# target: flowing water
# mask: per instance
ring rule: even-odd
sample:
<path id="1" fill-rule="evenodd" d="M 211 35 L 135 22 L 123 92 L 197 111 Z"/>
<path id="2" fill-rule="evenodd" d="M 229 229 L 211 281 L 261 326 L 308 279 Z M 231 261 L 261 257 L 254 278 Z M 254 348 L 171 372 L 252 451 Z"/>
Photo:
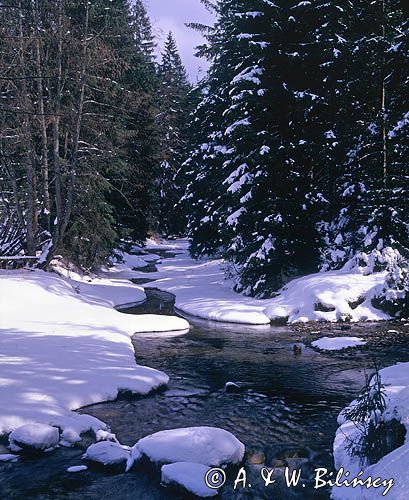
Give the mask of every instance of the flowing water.
<path id="1" fill-rule="evenodd" d="M 245 466 L 252 486 L 234 491 L 232 486 L 237 473 L 236 469 L 229 470 L 227 482 L 220 497 L 225 499 L 300 498 L 329 498 L 329 491 L 313 489 L 314 468 L 320 467 L 333 468 L 332 443 L 337 426 L 336 419 L 340 410 L 354 398 L 364 383 L 366 374 L 371 372 L 374 356 L 381 367 L 409 359 L 409 336 L 402 325 L 393 326 L 395 332 L 388 332 L 391 324 L 331 325 L 295 328 L 266 326 L 256 327 L 215 323 L 189 318 L 191 329 L 186 334 L 137 334 L 133 340 L 138 363 L 165 371 L 171 378 L 167 388 L 142 398 L 120 398 L 115 401 L 84 408 L 80 412 L 93 415 L 108 423 L 122 443 L 132 445 L 140 438 L 157 431 L 179 427 L 202 425 L 221 427 L 234 433 L 246 446 Z M 144 464 L 127 473 L 91 468 L 82 474 L 68 474 L 66 467 L 81 464 L 82 449 L 61 449 L 41 457 L 25 458 L 15 464 L 0 464 L 0 499 L 7 499 L 156 499 L 178 499 L 187 497 L 180 493 L 161 487 L 159 471 Z M 368 340 L 368 345 L 362 348 L 329 354 L 319 353 L 306 346 L 310 340 L 328 334 L 361 336 Z M 159 314 L 173 314 L 173 296 L 147 287 L 148 299 L 143 305 L 122 312 L 130 314 L 152 313 Z M 281 479 L 285 466 L 302 469 L 303 486 L 287 489 L 280 481 L 266 488 L 260 474 L 262 467 L 275 468 Z M 228 382 L 237 383 L 233 393 L 225 387 Z M 301 354 L 294 350 L 294 345 L 301 345 Z"/>

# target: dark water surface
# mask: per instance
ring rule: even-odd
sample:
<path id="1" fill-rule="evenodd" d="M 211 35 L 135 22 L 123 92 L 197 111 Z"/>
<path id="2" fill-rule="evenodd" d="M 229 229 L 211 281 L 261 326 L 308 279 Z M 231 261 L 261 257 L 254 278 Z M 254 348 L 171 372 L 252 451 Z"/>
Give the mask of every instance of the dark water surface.
<path id="1" fill-rule="evenodd" d="M 317 467 L 332 469 L 332 443 L 337 426 L 336 419 L 340 410 L 356 396 L 365 381 L 365 373 L 370 373 L 374 356 L 381 367 L 409 360 L 409 337 L 406 327 L 400 324 L 319 325 L 295 327 L 255 327 L 214 323 L 188 318 L 192 326 L 188 334 L 137 334 L 133 341 L 138 363 L 165 371 L 171 377 L 168 388 L 144 398 L 122 399 L 85 408 L 80 412 L 93 415 L 109 424 L 123 444 L 133 445 L 139 438 L 160 430 L 186 426 L 205 425 L 221 427 L 234 433 L 246 446 L 245 466 L 253 487 L 233 492 L 232 485 L 237 470 L 228 471 L 228 482 L 221 495 L 224 499 L 301 498 L 329 498 L 329 491 L 313 490 L 313 469 Z M 160 486 L 160 476 L 157 470 L 141 465 L 127 474 L 94 469 L 78 474 L 67 474 L 66 467 L 81 464 L 82 448 L 61 449 L 41 457 L 23 459 L 16 464 L 0 464 L 0 499 L 178 499 L 187 497 Z M 364 337 L 369 342 L 366 347 L 330 354 L 319 353 L 303 345 L 323 335 L 348 335 Z M 278 483 L 264 489 L 260 474 L 261 466 L 274 467 L 281 476 L 284 467 L 302 468 L 305 487 L 287 489 Z M 124 312 L 131 314 L 151 313 L 173 314 L 173 298 L 168 294 L 148 288 L 148 301 L 144 304 Z M 236 382 L 240 388 L 238 393 L 225 392 L 226 382 Z M 294 354 L 294 344 L 302 344 L 302 355 Z"/>

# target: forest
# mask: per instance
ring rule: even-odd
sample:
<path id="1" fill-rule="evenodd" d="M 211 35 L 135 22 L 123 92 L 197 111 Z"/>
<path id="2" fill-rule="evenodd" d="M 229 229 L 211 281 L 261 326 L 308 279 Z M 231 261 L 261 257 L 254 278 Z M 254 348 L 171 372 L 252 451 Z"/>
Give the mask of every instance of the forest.
<path id="1" fill-rule="evenodd" d="M 221 255 L 230 264 L 227 272 L 234 278 L 236 291 L 267 298 L 293 278 L 319 270 L 338 269 L 346 265 L 365 267 L 367 274 L 384 268 L 390 274 L 378 299 L 381 306 L 394 313 L 407 309 L 408 209 L 408 9 L 406 1 L 325 1 L 285 2 L 230 0 L 203 3 L 216 14 L 215 26 L 191 24 L 206 40 L 196 51 L 212 63 L 208 74 L 194 86 L 190 84 L 171 32 L 159 61 L 155 55 L 155 35 L 143 1 L 23 1 L 0 4 L 1 13 L 1 223 L 0 236 L 2 256 L 41 253 L 41 267 L 46 267 L 58 251 L 84 268 L 96 267 L 129 241 L 142 242 L 148 234 L 190 236 L 192 256 Z"/>
<path id="2" fill-rule="evenodd" d="M 183 231 L 169 213 L 179 193 L 174 180 L 180 169 L 187 145 L 185 120 L 189 113 L 189 84 L 173 36 L 169 35 L 159 63 L 155 59 L 155 38 L 144 4 L 139 0 L 131 5 L 126 1 L 23 1 L 17 2 L 1 2 L 1 141 L 1 253 L 5 255 L 32 254 L 42 250 L 42 266 L 47 266 L 58 250 L 82 267 L 89 268 L 104 261 L 124 240 L 143 241 L 149 231 Z"/>

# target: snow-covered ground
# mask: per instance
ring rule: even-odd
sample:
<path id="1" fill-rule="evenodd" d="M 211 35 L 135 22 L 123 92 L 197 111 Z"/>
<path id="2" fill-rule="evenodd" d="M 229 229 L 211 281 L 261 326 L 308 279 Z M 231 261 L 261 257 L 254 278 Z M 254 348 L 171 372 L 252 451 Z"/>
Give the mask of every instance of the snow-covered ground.
<path id="1" fill-rule="evenodd" d="M 333 487 L 333 496 L 334 500 L 368 500 L 384 498 L 389 498 L 395 500 L 407 500 L 409 496 L 409 363 L 403 363 L 380 370 L 381 379 L 385 387 L 385 392 L 387 403 L 387 407 L 385 415 L 385 420 L 396 418 L 403 424 L 407 432 L 404 445 L 388 454 L 375 464 L 368 467 L 363 466 L 356 457 L 351 457 L 348 452 L 348 444 L 358 436 L 358 429 L 351 421 L 346 421 L 341 412 L 339 419 L 340 426 L 337 432 L 334 444 L 334 457 L 336 470 L 342 468 L 350 472 L 350 478 L 355 477 L 360 471 L 365 470 L 360 479 L 374 478 L 381 478 L 386 481 L 393 479 L 394 483 L 387 495 L 383 496 L 386 487 L 379 487 L 378 489 L 361 487 L 354 488 L 348 487 Z M 352 401 L 351 405 L 356 404 Z"/>
<path id="2" fill-rule="evenodd" d="M 172 330 L 186 330 L 190 325 L 182 318 L 149 315 L 137 316 L 126 315 L 115 310 L 114 305 L 139 302 L 145 298 L 143 290 L 130 282 L 121 280 L 101 280 L 74 276 L 70 279 L 56 274 L 37 271 L 0 271 L 0 436 L 29 423 L 49 424 L 60 428 L 62 442 L 68 444 L 77 441 L 80 433 L 90 429 L 107 429 L 106 425 L 93 417 L 75 413 L 71 411 L 90 404 L 115 399 L 121 390 L 144 394 L 168 382 L 167 374 L 150 368 L 136 365 L 131 336 L 139 332 L 160 332 Z"/>
<path id="3" fill-rule="evenodd" d="M 232 283 L 224 278 L 224 263 L 219 260 L 206 260 L 196 261 L 190 258 L 188 251 L 188 243 L 185 239 L 161 244 L 150 241 L 147 246 L 151 251 L 167 249 L 178 253 L 175 258 L 165 260 L 163 264 L 157 264 L 158 272 L 149 274 L 149 278 L 157 280 L 151 286 L 170 292 L 176 296 L 176 307 L 184 313 L 204 319 L 227 322 L 258 325 L 268 324 L 273 320 L 287 318 L 289 322 L 325 321 L 345 320 L 350 321 L 381 320 L 388 319 L 387 315 L 371 306 L 371 300 L 377 287 L 384 283 L 386 273 L 377 273 L 366 276 L 358 270 L 345 270 L 317 273 L 291 281 L 275 299 L 258 300 L 235 293 L 232 289 Z M 142 277 L 141 273 L 133 271 L 137 276 Z"/>

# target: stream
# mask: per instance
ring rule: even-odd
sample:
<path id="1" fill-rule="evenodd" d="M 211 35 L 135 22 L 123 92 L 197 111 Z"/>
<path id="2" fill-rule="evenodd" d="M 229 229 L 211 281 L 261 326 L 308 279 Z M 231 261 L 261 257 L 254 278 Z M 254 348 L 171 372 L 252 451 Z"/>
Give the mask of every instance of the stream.
<path id="1" fill-rule="evenodd" d="M 372 368 L 374 358 L 381 368 L 402 361 L 409 361 L 409 335 L 401 323 L 336 325 L 263 326 L 259 327 L 217 323 L 188 317 L 191 327 L 188 333 L 150 334 L 137 334 L 133 339 L 137 362 L 166 372 L 170 377 L 169 386 L 146 397 L 121 397 L 115 401 L 82 408 L 79 412 L 95 416 L 108 424 L 121 443 L 132 445 L 140 438 L 157 431 L 180 427 L 203 425 L 221 427 L 233 433 L 246 445 L 245 465 L 252 488 L 232 490 L 237 468 L 228 472 L 228 480 L 220 495 L 221 499 L 261 499 L 266 498 L 329 499 L 329 490 L 314 490 L 313 470 L 319 466 L 333 470 L 332 445 L 337 425 L 337 415 L 359 392 Z M 90 467 L 88 471 L 78 474 L 66 473 L 67 467 L 81 464 L 80 457 L 92 438 L 86 437 L 80 447 L 59 449 L 43 456 L 22 458 L 19 462 L 0 464 L 0 499 L 123 499 L 152 500 L 189 498 L 183 494 L 161 487 L 159 471 L 142 464 L 127 474 Z M 150 287 L 148 275 L 144 281 L 148 298 L 146 303 L 121 312 L 129 314 L 174 314 L 173 296 Z M 365 347 L 323 354 L 308 347 L 311 341 L 326 335 L 357 336 L 369 341 Z M 303 487 L 286 489 L 280 482 L 265 488 L 259 471 L 264 466 L 280 471 L 285 467 L 302 468 Z M 237 384 L 233 393 L 225 389 L 228 381 Z M 301 345 L 301 354 L 294 351 L 294 345 Z"/>

